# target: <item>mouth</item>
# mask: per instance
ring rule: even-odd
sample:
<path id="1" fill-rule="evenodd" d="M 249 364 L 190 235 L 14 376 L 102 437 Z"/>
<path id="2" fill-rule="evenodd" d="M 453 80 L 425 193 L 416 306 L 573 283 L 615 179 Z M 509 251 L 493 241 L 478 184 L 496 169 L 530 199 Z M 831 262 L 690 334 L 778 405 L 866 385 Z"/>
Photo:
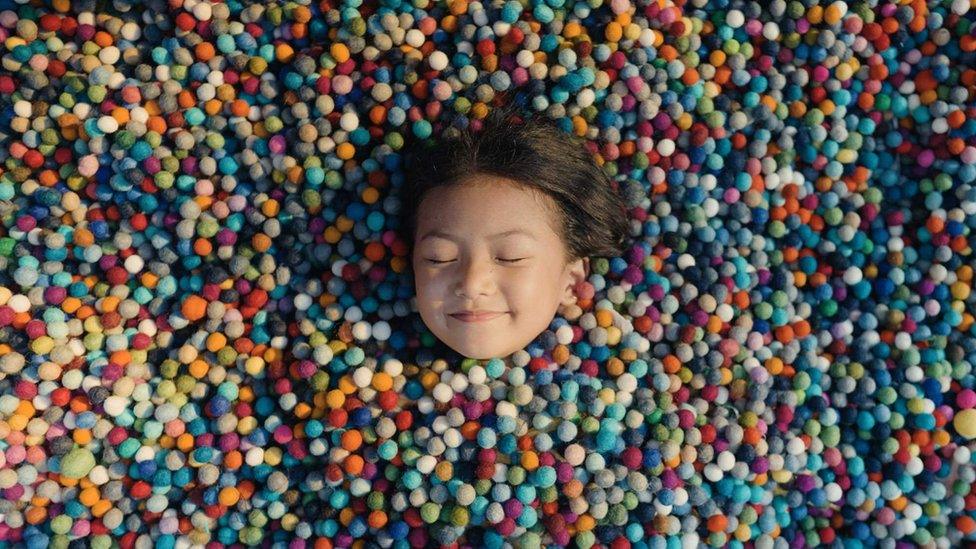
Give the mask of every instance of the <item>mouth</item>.
<path id="1" fill-rule="evenodd" d="M 505 314 L 505 312 L 462 312 L 451 314 L 449 316 L 463 322 L 484 322 L 498 317 Z"/>

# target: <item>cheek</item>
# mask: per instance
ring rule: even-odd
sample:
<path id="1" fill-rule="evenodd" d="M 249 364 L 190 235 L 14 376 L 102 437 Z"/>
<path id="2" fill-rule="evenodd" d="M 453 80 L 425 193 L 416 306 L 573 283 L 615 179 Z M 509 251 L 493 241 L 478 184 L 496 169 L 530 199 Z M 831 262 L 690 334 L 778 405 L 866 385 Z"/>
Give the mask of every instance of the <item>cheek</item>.
<path id="1" fill-rule="evenodd" d="M 415 291 L 417 295 L 428 308 L 443 300 L 444 289 L 445 285 L 441 279 L 424 271 L 415 274 Z"/>
<path id="2" fill-rule="evenodd" d="M 535 310 L 548 305 L 555 295 L 561 295 L 560 279 L 551 273 L 540 269 L 526 272 L 512 281 L 507 287 L 507 293 L 510 303 L 514 307 L 519 307 L 522 311 Z"/>
<path id="3" fill-rule="evenodd" d="M 428 276 L 419 273 L 415 275 L 415 289 L 418 295 L 422 294 L 426 294 L 430 293 L 431 284 L 431 280 Z"/>

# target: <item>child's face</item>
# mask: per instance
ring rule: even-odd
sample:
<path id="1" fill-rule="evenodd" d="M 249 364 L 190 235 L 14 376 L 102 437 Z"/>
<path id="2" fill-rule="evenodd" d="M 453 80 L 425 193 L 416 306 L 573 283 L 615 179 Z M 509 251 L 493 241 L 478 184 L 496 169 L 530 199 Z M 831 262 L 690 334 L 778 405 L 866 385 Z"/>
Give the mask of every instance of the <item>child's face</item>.
<path id="1" fill-rule="evenodd" d="M 565 244 L 557 231 L 555 205 L 547 195 L 504 178 L 477 173 L 454 186 L 435 188 L 425 196 L 417 211 L 417 225 L 412 259 L 419 312 L 426 325 L 443 342 L 465 356 L 478 359 L 501 358 L 523 348 L 548 327 L 560 307 L 575 303 L 575 285 L 586 278 L 588 259 L 579 259 L 567 264 Z M 491 313 L 479 316 L 465 315 L 468 311 Z"/>

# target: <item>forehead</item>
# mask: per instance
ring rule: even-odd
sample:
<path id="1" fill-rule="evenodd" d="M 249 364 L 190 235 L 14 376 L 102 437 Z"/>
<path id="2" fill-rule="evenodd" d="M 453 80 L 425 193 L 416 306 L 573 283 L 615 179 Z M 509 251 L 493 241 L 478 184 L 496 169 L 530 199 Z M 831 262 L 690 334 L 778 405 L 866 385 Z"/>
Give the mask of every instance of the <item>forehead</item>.
<path id="1" fill-rule="evenodd" d="M 429 232 L 462 234 L 474 238 L 502 237 L 516 235 L 520 232 L 540 238 L 556 228 L 555 203 L 544 193 L 502 177 L 481 174 L 467 178 L 454 185 L 435 188 L 426 194 L 417 211 L 417 234 L 421 239 Z"/>

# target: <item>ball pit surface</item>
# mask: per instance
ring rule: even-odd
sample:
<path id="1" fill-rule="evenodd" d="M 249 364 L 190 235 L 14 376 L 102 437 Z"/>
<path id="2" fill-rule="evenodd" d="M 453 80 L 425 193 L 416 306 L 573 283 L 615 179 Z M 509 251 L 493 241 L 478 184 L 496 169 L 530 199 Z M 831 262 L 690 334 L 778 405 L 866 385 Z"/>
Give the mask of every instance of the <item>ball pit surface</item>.
<path id="1" fill-rule="evenodd" d="M 976 543 L 974 244 L 976 220 L 976 20 L 968 0 L 895 3 L 691 0 L 305 1 L 267 2 L 53 0 L 48 3 L 0 3 L 0 546 L 33 548 L 178 546 L 351 547 L 600 547 L 961 547 Z M 632 239 L 623 257 L 595 259 L 578 304 L 526 348 L 503 360 L 475 361 L 452 355 L 426 330 L 413 310 L 408 250 L 396 234 L 403 143 L 473 124 L 505 102 L 554 118 L 563 130 L 581 136 L 627 202 Z"/>

